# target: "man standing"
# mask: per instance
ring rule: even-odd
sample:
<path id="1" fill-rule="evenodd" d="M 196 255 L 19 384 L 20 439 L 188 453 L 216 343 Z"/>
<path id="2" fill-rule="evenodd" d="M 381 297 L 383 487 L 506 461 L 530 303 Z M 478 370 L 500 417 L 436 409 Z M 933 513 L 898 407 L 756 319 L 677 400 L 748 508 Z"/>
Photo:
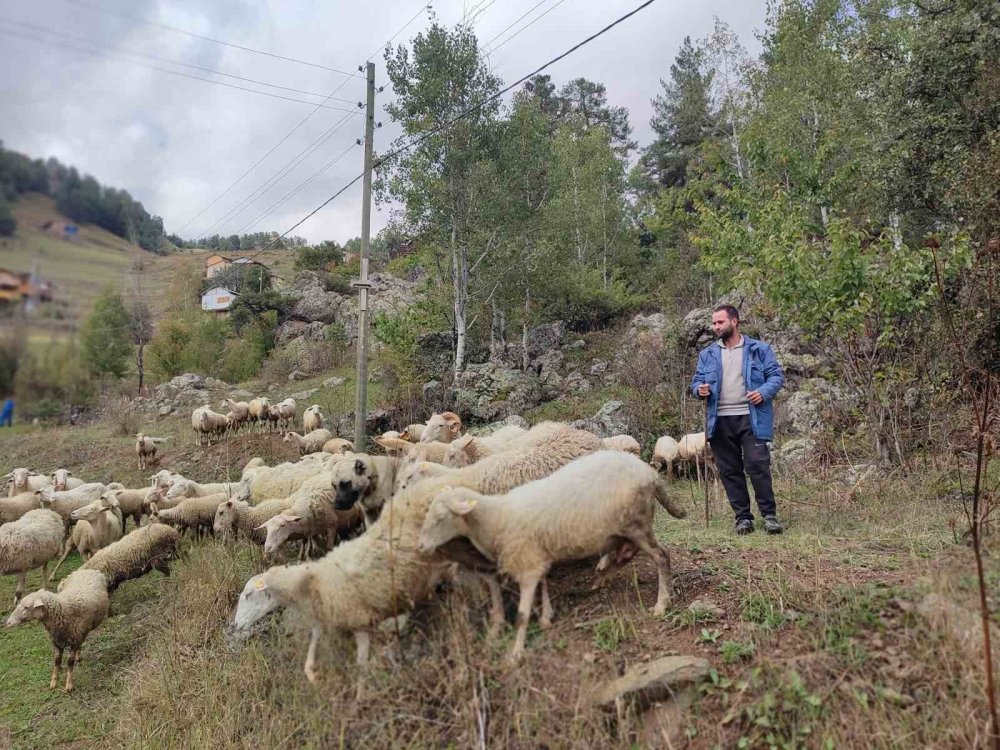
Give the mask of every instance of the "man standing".
<path id="1" fill-rule="evenodd" d="M 2 408 L 0 411 L 0 426 L 5 426 L 12 427 L 12 423 L 14 407 L 14 401 L 12 397 L 8 397 L 4 402 Z"/>
<path id="2" fill-rule="evenodd" d="M 712 322 L 717 341 L 702 350 L 698 358 L 697 369 L 690 386 L 694 395 L 707 400 L 707 439 L 711 447 L 727 496 L 736 518 L 735 532 L 742 535 L 754 532 L 753 517 L 746 479 L 749 474 L 765 531 L 770 534 L 780 534 L 783 529 L 777 518 L 770 468 L 770 455 L 767 443 L 773 439 L 773 399 L 784 383 L 783 371 L 769 345 L 739 333 L 739 312 L 732 305 L 721 305 L 713 311 Z"/>

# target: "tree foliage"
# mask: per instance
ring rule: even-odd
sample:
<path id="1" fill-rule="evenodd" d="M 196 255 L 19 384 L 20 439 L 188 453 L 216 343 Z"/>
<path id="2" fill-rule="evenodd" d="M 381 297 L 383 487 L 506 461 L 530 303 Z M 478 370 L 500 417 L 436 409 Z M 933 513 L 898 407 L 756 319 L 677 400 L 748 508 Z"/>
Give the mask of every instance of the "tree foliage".
<path id="1" fill-rule="evenodd" d="M 94 375 L 109 375 L 121 379 L 127 370 L 133 344 L 132 337 L 133 324 L 121 295 L 113 289 L 106 289 L 97 299 L 93 309 L 84 321 L 81 331 L 81 357 Z"/>

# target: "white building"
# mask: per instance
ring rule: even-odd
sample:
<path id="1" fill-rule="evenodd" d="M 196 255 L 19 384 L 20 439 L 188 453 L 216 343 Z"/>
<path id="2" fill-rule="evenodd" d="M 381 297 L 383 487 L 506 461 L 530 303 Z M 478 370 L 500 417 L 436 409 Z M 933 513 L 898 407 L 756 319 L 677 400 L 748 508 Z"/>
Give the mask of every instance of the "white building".
<path id="1" fill-rule="evenodd" d="M 231 305 L 237 294 L 224 287 L 216 287 L 209 290 L 202 295 L 201 302 L 202 309 L 206 311 L 217 312 L 227 312 Z"/>

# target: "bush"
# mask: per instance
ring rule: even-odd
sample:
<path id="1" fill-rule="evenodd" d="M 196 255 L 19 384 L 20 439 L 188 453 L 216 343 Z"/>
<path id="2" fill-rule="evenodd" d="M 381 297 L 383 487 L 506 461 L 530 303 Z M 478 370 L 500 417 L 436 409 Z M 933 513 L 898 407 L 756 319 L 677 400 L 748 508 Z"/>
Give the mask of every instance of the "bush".
<path id="1" fill-rule="evenodd" d="M 95 399 L 96 388 L 87 367 L 80 358 L 78 350 L 71 346 L 50 346 L 44 353 L 30 354 L 22 358 L 15 379 L 15 391 L 22 403 L 23 412 L 27 418 L 36 417 L 46 419 L 55 418 L 63 414 L 69 414 L 73 407 L 91 405 Z"/>
<path id="2" fill-rule="evenodd" d="M 117 434 L 125 436 L 134 436 L 139 430 L 142 420 L 141 412 L 133 400 L 127 397 L 121 396 L 109 400 L 104 409 L 105 421 L 113 427 Z"/>
<path id="3" fill-rule="evenodd" d="M 21 360 L 25 352 L 25 340 L 22 332 L 17 329 L 0 338 L 0 396 L 13 393 L 16 374 Z"/>
<path id="4" fill-rule="evenodd" d="M 341 263 L 343 259 L 343 251 L 337 243 L 330 241 L 325 241 L 319 245 L 302 247 L 298 252 L 295 262 L 295 270 L 300 270 L 326 271 L 331 265 Z"/>

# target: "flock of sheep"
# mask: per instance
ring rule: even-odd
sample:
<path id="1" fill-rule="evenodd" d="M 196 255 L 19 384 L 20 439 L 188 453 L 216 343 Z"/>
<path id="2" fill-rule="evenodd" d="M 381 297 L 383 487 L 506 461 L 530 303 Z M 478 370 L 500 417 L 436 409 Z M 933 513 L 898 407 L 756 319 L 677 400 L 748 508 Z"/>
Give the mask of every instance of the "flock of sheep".
<path id="1" fill-rule="evenodd" d="M 604 439 L 557 422 L 544 422 L 528 429 L 508 424 L 483 437 L 464 434 L 461 419 L 451 411 L 432 415 L 428 421 L 374 439 L 385 455 L 358 454 L 349 441 L 334 438 L 323 426 L 323 412 L 314 404 L 303 412 L 303 434 L 287 431 L 284 440 L 298 445 L 300 460 L 268 467 L 260 457 L 249 460 L 238 482 L 202 483 L 164 469 L 150 477 L 150 486 L 128 490 L 120 484 L 85 483 L 63 469 L 46 476 L 22 467 L 11 472 L 9 497 L 0 501 L 0 573 L 17 575 L 16 606 L 6 626 L 40 620 L 55 647 L 51 687 L 57 684 L 64 651 L 69 651 L 66 691 L 73 688 L 73 672 L 83 641 L 107 616 L 110 594 L 123 582 L 157 569 L 167 575 L 182 536 L 243 537 L 262 546 L 267 561 L 293 542 L 300 542 L 299 563 L 273 566 L 248 580 L 239 598 L 231 627 L 233 634 L 245 636 L 267 613 L 285 606 L 299 611 L 312 628 L 303 671 L 311 682 L 317 680 L 316 651 L 327 631 L 350 631 L 356 639 L 358 664 L 367 664 L 371 632 L 386 620 L 403 617 L 419 602 L 433 595 L 443 578 L 480 580 L 490 594 L 489 632 L 496 635 L 505 623 L 499 574 L 513 579 L 520 588 L 516 637 L 509 658 L 521 658 L 536 590 L 541 587 L 540 625 L 545 630 L 554 618 L 546 578 L 552 564 L 599 555 L 598 571 L 621 566 L 640 551 L 652 557 L 658 571 L 658 592 L 653 614 L 661 614 L 671 602 L 670 556 L 652 533 L 656 503 L 678 518 L 684 515 L 670 500 L 659 472 L 665 468 L 668 477 L 682 460 L 704 460 L 704 434 L 659 439 L 650 465 L 639 459 L 639 442 L 625 435 Z M 290 428 L 297 416 L 258 398 L 248 404 L 227 400 L 226 431 L 276 422 Z M 46 590 L 63 560 L 76 548 L 86 563 L 59 582 L 56 592 Z M 191 417 L 199 437 L 216 435 L 214 411 L 202 406 Z M 135 448 L 141 469 L 147 465 L 161 439 L 138 434 Z M 27 571 L 41 568 L 43 589 L 23 596 Z M 46 565 L 59 557 L 50 578 Z M 124 533 L 131 517 L 134 529 Z"/>

